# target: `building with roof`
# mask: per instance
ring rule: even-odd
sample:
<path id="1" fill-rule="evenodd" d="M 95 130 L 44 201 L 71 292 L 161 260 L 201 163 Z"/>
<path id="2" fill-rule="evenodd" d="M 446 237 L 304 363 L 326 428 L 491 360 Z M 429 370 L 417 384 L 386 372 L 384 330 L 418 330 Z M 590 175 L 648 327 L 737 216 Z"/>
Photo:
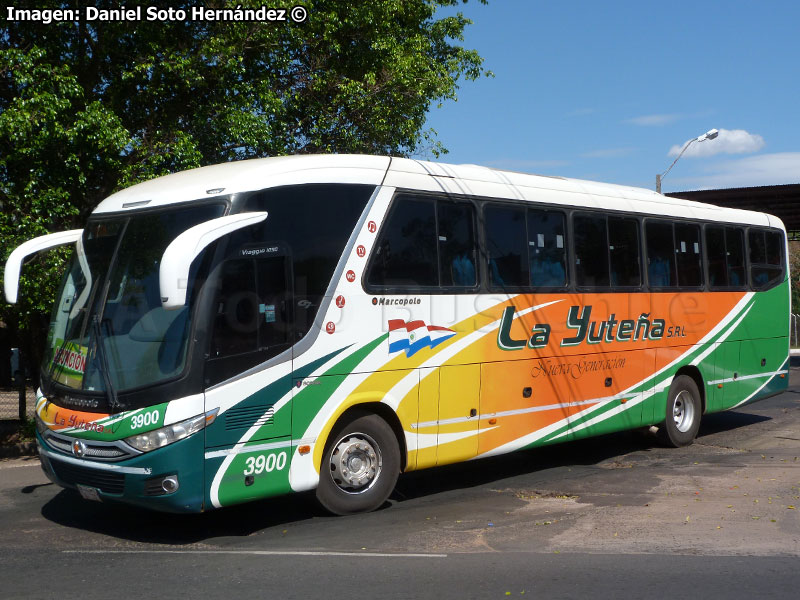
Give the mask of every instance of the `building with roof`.
<path id="1" fill-rule="evenodd" d="M 765 212 L 776 216 L 782 220 L 788 233 L 790 240 L 800 240 L 800 184 L 705 190 L 674 192 L 665 195 L 672 197 L 691 200 L 725 207 Z"/>

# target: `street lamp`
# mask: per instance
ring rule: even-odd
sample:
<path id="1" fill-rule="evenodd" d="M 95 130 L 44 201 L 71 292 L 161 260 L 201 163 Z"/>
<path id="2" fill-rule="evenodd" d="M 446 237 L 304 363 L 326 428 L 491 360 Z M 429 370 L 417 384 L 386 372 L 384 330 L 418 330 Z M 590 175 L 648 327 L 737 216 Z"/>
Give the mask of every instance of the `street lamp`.
<path id="1" fill-rule="evenodd" d="M 670 166 L 664 173 L 656 175 L 656 192 L 660 194 L 661 192 L 661 184 L 663 179 L 693 142 L 702 142 L 708 140 L 712 140 L 719 136 L 719 131 L 716 129 L 712 129 L 702 135 L 692 139 L 687 142 L 679 154 Z"/>

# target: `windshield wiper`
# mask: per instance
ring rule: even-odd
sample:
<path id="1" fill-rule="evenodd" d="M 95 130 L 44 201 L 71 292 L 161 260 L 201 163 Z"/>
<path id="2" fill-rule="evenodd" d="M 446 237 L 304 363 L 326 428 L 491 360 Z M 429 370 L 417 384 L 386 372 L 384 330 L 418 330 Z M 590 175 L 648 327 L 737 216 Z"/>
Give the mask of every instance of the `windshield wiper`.
<path id="1" fill-rule="evenodd" d="M 108 393 L 108 397 L 110 412 L 114 413 L 119 405 L 117 395 L 112 383 L 107 359 L 102 341 L 102 335 L 100 323 L 100 314 L 95 314 L 92 318 L 92 330 L 96 339 L 95 352 L 96 357 L 98 357 L 100 361 L 101 370 L 105 386 Z"/>

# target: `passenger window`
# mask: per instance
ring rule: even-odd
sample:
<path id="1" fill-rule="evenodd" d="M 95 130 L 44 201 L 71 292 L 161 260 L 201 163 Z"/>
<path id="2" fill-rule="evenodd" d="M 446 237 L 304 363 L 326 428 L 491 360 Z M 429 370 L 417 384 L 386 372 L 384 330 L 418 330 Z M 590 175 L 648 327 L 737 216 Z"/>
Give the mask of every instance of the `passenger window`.
<path id="1" fill-rule="evenodd" d="M 576 283 L 578 287 L 592 288 L 605 287 L 609 286 L 609 271 L 608 254 L 604 249 L 608 248 L 608 240 L 605 217 L 590 215 L 574 215 L 573 220 L 573 228 L 575 255 Z"/>
<path id="2" fill-rule="evenodd" d="M 641 285 L 639 230 L 638 220 L 628 218 L 608 217 L 610 271 L 611 287 L 637 287 Z"/>
<path id="3" fill-rule="evenodd" d="M 672 223 L 649 221 L 646 226 L 648 277 L 649 287 L 656 288 L 675 287 L 679 284 L 676 275 L 675 254 Z"/>
<path id="4" fill-rule="evenodd" d="M 683 287 L 693 287 L 698 288 L 702 286 L 702 270 L 700 240 L 700 229 L 698 225 L 681 223 L 675 223 L 675 255 L 677 259 L 677 268 L 678 286 Z"/>
<path id="5" fill-rule="evenodd" d="M 493 205 L 487 205 L 484 211 L 486 247 L 490 285 L 494 289 L 512 287 L 521 287 L 529 285 L 528 267 L 527 263 L 525 210 L 522 208 Z"/>
<path id="6" fill-rule="evenodd" d="M 727 261 L 728 283 L 730 287 L 735 287 L 740 288 L 746 285 L 745 265 L 744 256 L 744 237 L 742 229 L 730 227 L 725 227 L 725 234 Z"/>
<path id="7" fill-rule="evenodd" d="M 565 226 L 563 212 L 529 209 L 527 213 L 527 232 L 528 252 L 530 268 L 530 282 L 533 287 L 564 287 L 566 283 L 566 265 Z"/>
<path id="8" fill-rule="evenodd" d="M 725 246 L 725 235 L 723 227 L 713 226 L 706 226 L 705 231 L 709 286 L 712 288 L 724 288 L 728 286 L 726 253 Z"/>
<path id="9" fill-rule="evenodd" d="M 437 246 L 435 204 L 432 199 L 415 199 L 401 196 L 396 201 L 384 226 L 372 257 L 367 281 L 371 285 L 377 286 L 420 287 L 430 287 L 439 285 L 437 266 L 439 264 Z"/>
<path id="10" fill-rule="evenodd" d="M 753 288 L 759 290 L 764 290 L 772 287 L 783 279 L 783 266 L 784 262 L 783 255 L 783 237 L 781 232 L 751 229 L 748 236 L 749 246 L 749 255 L 751 274 L 751 280 Z"/>
<path id="11" fill-rule="evenodd" d="M 438 238 L 441 285 L 447 287 L 473 287 L 477 284 L 476 267 L 476 256 L 474 236 L 474 211 L 472 205 L 464 202 L 455 202 L 439 201 L 437 206 L 438 228 Z"/>
<path id="12" fill-rule="evenodd" d="M 706 230 L 707 256 L 709 267 L 709 283 L 711 287 L 716 289 L 725 288 L 743 288 L 746 284 L 744 258 L 744 233 L 742 229 L 733 227 L 708 226 Z"/>
<path id="13" fill-rule="evenodd" d="M 367 284 L 377 286 L 409 288 L 432 287 L 475 287 L 477 283 L 477 254 L 475 240 L 474 209 L 472 203 L 401 196 L 395 202 L 381 233 L 368 268 Z"/>

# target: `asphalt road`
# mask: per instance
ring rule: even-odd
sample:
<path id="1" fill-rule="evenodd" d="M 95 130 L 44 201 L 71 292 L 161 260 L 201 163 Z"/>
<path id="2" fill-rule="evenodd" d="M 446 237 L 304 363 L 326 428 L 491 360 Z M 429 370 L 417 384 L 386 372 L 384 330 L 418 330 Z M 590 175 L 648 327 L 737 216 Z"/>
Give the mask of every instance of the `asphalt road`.
<path id="1" fill-rule="evenodd" d="M 388 505 L 375 513 L 346 517 L 327 517 L 308 493 L 192 516 L 163 515 L 130 508 L 88 502 L 47 482 L 35 459 L 0 460 L 0 598 L 141 598 L 145 597 L 304 598 L 380 597 L 385 598 L 596 598 L 696 596 L 707 598 L 795 598 L 800 585 L 800 371 L 793 369 L 789 393 L 734 411 L 706 417 L 695 445 L 682 449 L 660 448 L 650 436 L 627 433 L 410 474 L 402 477 Z"/>

